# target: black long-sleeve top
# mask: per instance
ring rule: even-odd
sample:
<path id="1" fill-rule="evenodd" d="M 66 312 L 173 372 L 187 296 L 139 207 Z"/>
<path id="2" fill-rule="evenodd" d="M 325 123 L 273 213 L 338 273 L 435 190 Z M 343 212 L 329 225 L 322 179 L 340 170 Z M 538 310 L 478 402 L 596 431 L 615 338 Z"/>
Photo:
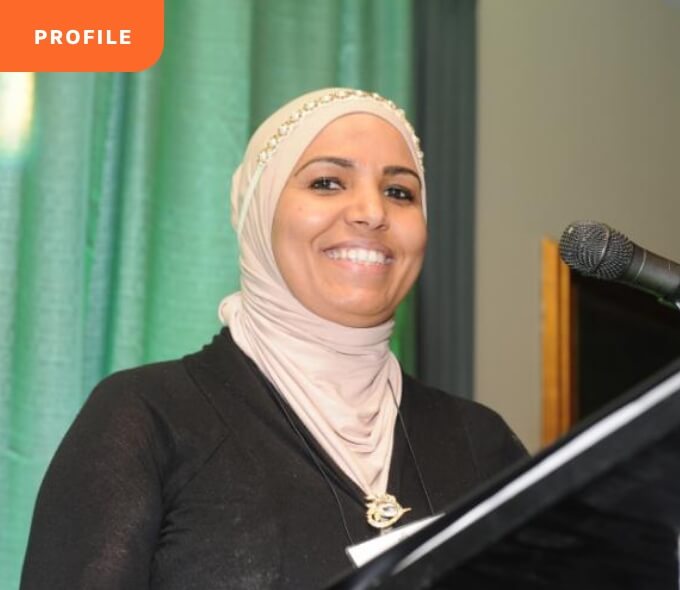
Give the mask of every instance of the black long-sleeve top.
<path id="1" fill-rule="evenodd" d="M 226 328 L 204 350 L 181 359 L 120 372 L 104 380 L 93 392 L 61 444 L 47 472 L 37 500 L 21 583 L 21 590 L 62 589 L 153 589 L 176 590 L 320 588 L 352 567 L 344 548 L 378 534 L 366 523 L 363 492 L 336 467 L 255 366 L 235 344 Z M 499 415 L 482 406 L 432 389 L 405 375 L 400 412 L 414 453 L 409 450 L 403 426 L 397 421 L 388 488 L 409 511 L 400 525 L 430 515 L 427 494 L 437 512 L 526 453 Z"/>

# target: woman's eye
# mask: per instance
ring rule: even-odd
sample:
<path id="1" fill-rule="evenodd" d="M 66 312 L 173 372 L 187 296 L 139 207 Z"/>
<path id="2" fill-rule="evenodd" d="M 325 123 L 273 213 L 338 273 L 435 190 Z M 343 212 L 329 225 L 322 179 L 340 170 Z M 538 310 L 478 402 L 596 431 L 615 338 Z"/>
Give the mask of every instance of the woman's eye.
<path id="1" fill-rule="evenodd" d="M 343 186 L 339 179 L 335 178 L 327 177 L 322 177 L 314 180 L 311 184 L 311 188 L 315 190 L 324 191 L 334 191 L 339 190 L 343 188 Z"/>
<path id="2" fill-rule="evenodd" d="M 391 198 L 398 200 L 410 201 L 414 201 L 415 199 L 413 192 L 410 190 L 402 187 L 396 186 L 392 186 L 385 189 L 385 194 Z"/>

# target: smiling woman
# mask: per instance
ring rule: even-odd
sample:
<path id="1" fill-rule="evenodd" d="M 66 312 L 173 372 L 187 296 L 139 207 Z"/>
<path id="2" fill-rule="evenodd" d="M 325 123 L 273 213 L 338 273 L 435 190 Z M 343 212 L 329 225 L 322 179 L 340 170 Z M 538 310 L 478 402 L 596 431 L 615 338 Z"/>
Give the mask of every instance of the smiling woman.
<path id="1" fill-rule="evenodd" d="M 426 225 L 422 206 L 421 181 L 407 144 L 398 131 L 383 119 L 370 114 L 352 114 L 332 121 L 308 146 L 283 189 L 276 210 L 272 232 L 273 251 L 279 269 L 290 291 L 306 307 L 320 316 L 346 326 L 371 327 L 389 320 L 413 284 L 421 268 L 426 245 Z"/>
<path id="2" fill-rule="evenodd" d="M 404 373 L 388 346 L 396 308 L 418 277 L 426 245 L 426 185 L 418 139 L 399 108 L 376 94 L 332 88 L 301 97 L 274 113 L 255 133 L 232 180 L 232 222 L 239 235 L 241 290 L 224 299 L 218 310 L 225 327 L 204 350 L 178 360 L 113 374 L 96 388 L 64 440 L 49 469 L 39 495 L 22 580 L 22 589 L 62 588 L 262 589 L 323 587 L 352 566 L 345 549 L 392 526 L 429 517 L 523 455 L 524 449 L 497 414 L 473 402 L 457 399 L 429 388 Z"/>

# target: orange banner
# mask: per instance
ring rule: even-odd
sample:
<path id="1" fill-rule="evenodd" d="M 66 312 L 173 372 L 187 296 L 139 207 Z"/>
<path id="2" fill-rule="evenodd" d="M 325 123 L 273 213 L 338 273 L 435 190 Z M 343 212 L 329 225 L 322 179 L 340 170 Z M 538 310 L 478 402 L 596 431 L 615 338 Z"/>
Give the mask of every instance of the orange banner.
<path id="1" fill-rule="evenodd" d="M 159 59 L 163 48 L 163 0 L 16 0 L 5 2 L 0 17 L 0 71 L 25 71 L 36 72 L 59 71 L 139 71 L 150 67 Z"/>

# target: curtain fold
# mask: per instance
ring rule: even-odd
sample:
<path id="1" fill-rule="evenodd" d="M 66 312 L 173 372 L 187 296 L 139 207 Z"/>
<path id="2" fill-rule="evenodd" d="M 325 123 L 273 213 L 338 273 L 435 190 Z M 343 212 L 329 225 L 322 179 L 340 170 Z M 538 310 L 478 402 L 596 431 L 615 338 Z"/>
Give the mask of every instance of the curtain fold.
<path id="1" fill-rule="evenodd" d="M 430 0 L 414 12 L 415 46 L 417 102 L 417 127 L 422 134 L 423 148 L 428 157 L 429 192 L 436 196 L 427 203 L 431 221 L 428 225 L 430 244 L 436 244 L 436 248 L 430 247 L 418 286 L 418 310 L 417 323 L 419 348 L 418 363 L 419 376 L 429 384 L 460 397 L 473 398 L 474 338 L 475 180 L 476 122 L 476 0 Z"/>
<path id="2" fill-rule="evenodd" d="M 298 94 L 321 86 L 348 85 L 378 91 L 410 110 L 411 0 L 209 0 L 181 2 L 166 1 L 165 50 L 158 64 L 142 73 L 0 74 L 0 333 L 0 583 L 0 589 L 17 588 L 35 495 L 47 464 L 69 424 L 96 382 L 112 371 L 178 356 L 197 349 L 219 329 L 215 306 L 224 295 L 239 288 L 237 243 L 229 221 L 230 178 L 252 129 L 276 107 Z M 412 307 L 402 306 L 394 345 L 408 369 L 413 370 Z M 21 134 L 15 128 L 17 118 L 29 121 Z"/>

